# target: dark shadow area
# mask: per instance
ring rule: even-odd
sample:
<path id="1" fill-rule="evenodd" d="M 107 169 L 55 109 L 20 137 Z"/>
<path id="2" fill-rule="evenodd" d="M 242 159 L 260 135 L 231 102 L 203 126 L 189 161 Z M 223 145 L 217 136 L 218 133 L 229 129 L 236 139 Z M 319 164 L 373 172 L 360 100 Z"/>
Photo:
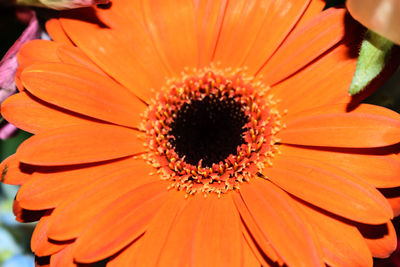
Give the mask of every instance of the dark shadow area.
<path id="1" fill-rule="evenodd" d="M 14 7 L 2 7 L 0 10 L 0 31 L 2 35 L 0 45 L 0 58 L 2 58 L 8 50 L 20 36 L 28 24 L 28 20 L 25 24 L 18 19 L 16 14 L 18 9 Z"/>
<path id="2" fill-rule="evenodd" d="M 385 74 L 380 74 L 386 76 L 382 79 L 387 79 L 380 89 L 373 93 L 368 98 L 363 101 L 364 103 L 377 104 L 398 112 L 400 112 L 400 70 L 398 67 L 399 63 L 391 61 L 389 61 L 391 71 L 385 71 L 389 73 Z M 392 58 L 400 58 L 400 46 L 395 46 L 391 52 Z"/>
<path id="3" fill-rule="evenodd" d="M 326 5 L 324 9 L 330 8 L 331 7 L 343 5 L 345 4 L 345 0 L 326 0 Z"/>
<path id="4" fill-rule="evenodd" d="M 29 210 L 25 209 L 18 205 L 18 201 L 16 200 L 14 200 L 13 207 L 13 212 L 16 217 L 16 221 L 24 223 L 29 222 L 33 222 L 37 221 L 48 212 L 51 210 Z"/>
<path id="5" fill-rule="evenodd" d="M 400 254 L 399 243 L 398 241 L 398 246 L 396 250 L 390 257 L 386 259 L 382 259 L 374 258 L 374 267 L 399 267 L 400 265 Z M 396 230 L 397 235 L 399 238 L 400 232 L 400 218 L 398 217 L 392 220 L 393 224 Z"/>
<path id="6" fill-rule="evenodd" d="M 393 145 L 384 147 L 372 148 L 351 148 L 329 147 L 324 147 L 300 145 L 297 145 L 285 144 L 285 146 L 288 146 L 301 148 L 320 151 L 326 151 L 333 152 L 350 154 L 381 155 L 387 155 L 395 153 L 398 153 L 400 150 L 400 143 Z"/>
<path id="7" fill-rule="evenodd" d="M 112 7 L 112 2 L 110 1 L 109 3 L 105 4 L 99 4 L 98 3 L 97 8 L 102 9 L 106 9 L 104 10 L 109 9 Z"/>
<path id="8" fill-rule="evenodd" d="M 23 173 L 27 174 L 31 174 L 35 172 L 40 173 L 45 173 L 43 174 L 49 173 L 56 174 L 62 172 L 70 171 L 80 169 L 88 168 L 111 163 L 117 162 L 121 160 L 129 158 L 131 156 L 126 156 L 128 157 L 124 157 L 116 159 L 102 161 L 90 163 L 80 164 L 65 165 L 57 166 L 43 166 L 31 165 L 23 163 L 20 163 L 19 168 Z"/>
<path id="9" fill-rule="evenodd" d="M 50 263 L 50 256 L 46 256 L 42 257 L 35 256 L 35 266 L 48 266 Z"/>
<path id="10" fill-rule="evenodd" d="M 364 237 L 370 239 L 378 239 L 388 234 L 389 232 L 388 226 L 386 224 L 378 225 L 370 225 L 358 223 L 358 224 L 355 225 Z"/>
<path id="11" fill-rule="evenodd" d="M 379 191 L 387 198 L 391 198 L 400 197 L 400 187 L 396 187 L 394 188 L 379 188 Z"/>

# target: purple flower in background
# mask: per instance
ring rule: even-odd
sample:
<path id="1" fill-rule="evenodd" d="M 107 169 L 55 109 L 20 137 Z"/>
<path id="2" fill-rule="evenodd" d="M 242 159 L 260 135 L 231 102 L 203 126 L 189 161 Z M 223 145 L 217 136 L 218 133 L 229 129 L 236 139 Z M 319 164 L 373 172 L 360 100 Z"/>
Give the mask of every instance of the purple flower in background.
<path id="1" fill-rule="evenodd" d="M 7 52 L 0 62 L 0 103 L 4 101 L 7 97 L 15 93 L 17 89 L 15 83 L 14 78 L 18 65 L 17 58 L 17 54 L 22 44 L 26 42 L 34 39 L 38 39 L 41 37 L 42 31 L 39 26 L 35 11 L 27 9 L 25 10 L 18 11 L 21 18 L 22 17 L 27 18 L 28 25 L 21 35 Z M 9 137 L 17 130 L 16 127 L 8 123 L 1 122 L 0 127 L 0 139 L 4 140 Z"/>

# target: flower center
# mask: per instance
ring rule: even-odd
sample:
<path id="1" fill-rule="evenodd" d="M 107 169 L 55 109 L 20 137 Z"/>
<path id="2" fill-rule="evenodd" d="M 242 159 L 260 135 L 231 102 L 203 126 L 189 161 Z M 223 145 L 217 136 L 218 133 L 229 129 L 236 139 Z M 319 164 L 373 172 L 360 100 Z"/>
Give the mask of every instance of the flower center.
<path id="1" fill-rule="evenodd" d="M 199 193 L 214 193 L 221 194 L 239 188 L 240 183 L 250 180 L 265 167 L 272 164 L 271 160 L 277 150 L 275 134 L 281 129 L 280 115 L 275 107 L 276 103 L 268 93 L 269 89 L 253 77 L 248 77 L 239 71 L 210 69 L 196 70 L 191 73 L 184 73 L 182 79 L 170 80 L 165 88 L 161 89 L 144 114 L 144 121 L 141 127 L 146 134 L 145 144 L 149 149 L 149 153 L 145 156 L 149 163 L 156 168 L 161 178 L 171 182 L 170 188 L 185 190 L 188 195 Z"/>
<path id="2" fill-rule="evenodd" d="M 200 100 L 194 100 L 189 103 L 184 103 L 177 112 L 170 126 L 169 136 L 171 137 L 169 141 L 180 158 L 184 158 L 187 163 L 194 165 L 200 164 L 206 167 L 212 167 L 212 164 L 217 164 L 227 158 L 230 154 L 235 155 L 237 151 L 237 147 L 244 143 L 244 139 L 242 135 L 245 130 L 244 126 L 248 121 L 248 116 L 246 116 L 241 104 L 237 102 L 232 98 L 224 96 L 209 94 Z"/>

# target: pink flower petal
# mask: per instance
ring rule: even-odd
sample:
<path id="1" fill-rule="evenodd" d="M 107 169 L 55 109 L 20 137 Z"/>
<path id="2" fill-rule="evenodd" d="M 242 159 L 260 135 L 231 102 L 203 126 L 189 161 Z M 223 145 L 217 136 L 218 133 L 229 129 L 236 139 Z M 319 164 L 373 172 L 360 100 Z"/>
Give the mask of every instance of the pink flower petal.
<path id="1" fill-rule="evenodd" d="M 4 140 L 12 136 L 18 129 L 13 125 L 9 123 L 6 124 L 0 128 L 0 139 L 3 140 Z"/>
<path id="2" fill-rule="evenodd" d="M 22 34 L 14 44 L 7 52 L 0 62 L 0 103 L 7 97 L 12 94 L 16 91 L 14 80 L 14 76 L 16 72 L 18 65 L 17 61 L 16 56 L 22 44 L 26 42 L 31 40 L 40 38 L 41 31 L 35 12 L 31 10 L 27 10 L 26 12 L 30 17 L 29 24 Z"/>
<path id="3" fill-rule="evenodd" d="M 0 62 L 0 104 L 7 98 L 16 92 L 16 88 L 14 78 L 18 65 L 17 58 L 17 54 L 22 44 L 26 42 L 31 40 L 40 38 L 42 32 L 39 25 L 35 12 L 32 10 L 23 10 L 19 12 L 19 15 L 29 19 L 29 23 L 28 25 L 21 35 L 7 52 Z M 18 129 L 13 125 L 8 123 L 0 126 L 0 139 L 3 140 L 8 138 L 12 136 Z"/>

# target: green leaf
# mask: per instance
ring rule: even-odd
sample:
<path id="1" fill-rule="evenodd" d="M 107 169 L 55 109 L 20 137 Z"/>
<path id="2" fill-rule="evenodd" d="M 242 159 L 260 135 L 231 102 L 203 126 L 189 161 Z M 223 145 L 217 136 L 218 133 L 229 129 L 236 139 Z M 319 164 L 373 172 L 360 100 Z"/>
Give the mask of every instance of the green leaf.
<path id="1" fill-rule="evenodd" d="M 361 46 L 360 54 L 358 59 L 355 73 L 350 87 L 349 92 L 352 95 L 356 94 L 363 90 L 378 74 L 382 71 L 390 56 L 391 50 L 394 44 L 390 41 L 374 32 L 368 29 L 365 36 Z"/>
<path id="2" fill-rule="evenodd" d="M 17 135 L 6 140 L 0 140 L 0 152 L 1 150 L 0 156 L 0 160 L 2 161 L 3 160 L 12 154 L 14 154 L 21 143 L 32 135 L 32 134 L 19 130 Z"/>

